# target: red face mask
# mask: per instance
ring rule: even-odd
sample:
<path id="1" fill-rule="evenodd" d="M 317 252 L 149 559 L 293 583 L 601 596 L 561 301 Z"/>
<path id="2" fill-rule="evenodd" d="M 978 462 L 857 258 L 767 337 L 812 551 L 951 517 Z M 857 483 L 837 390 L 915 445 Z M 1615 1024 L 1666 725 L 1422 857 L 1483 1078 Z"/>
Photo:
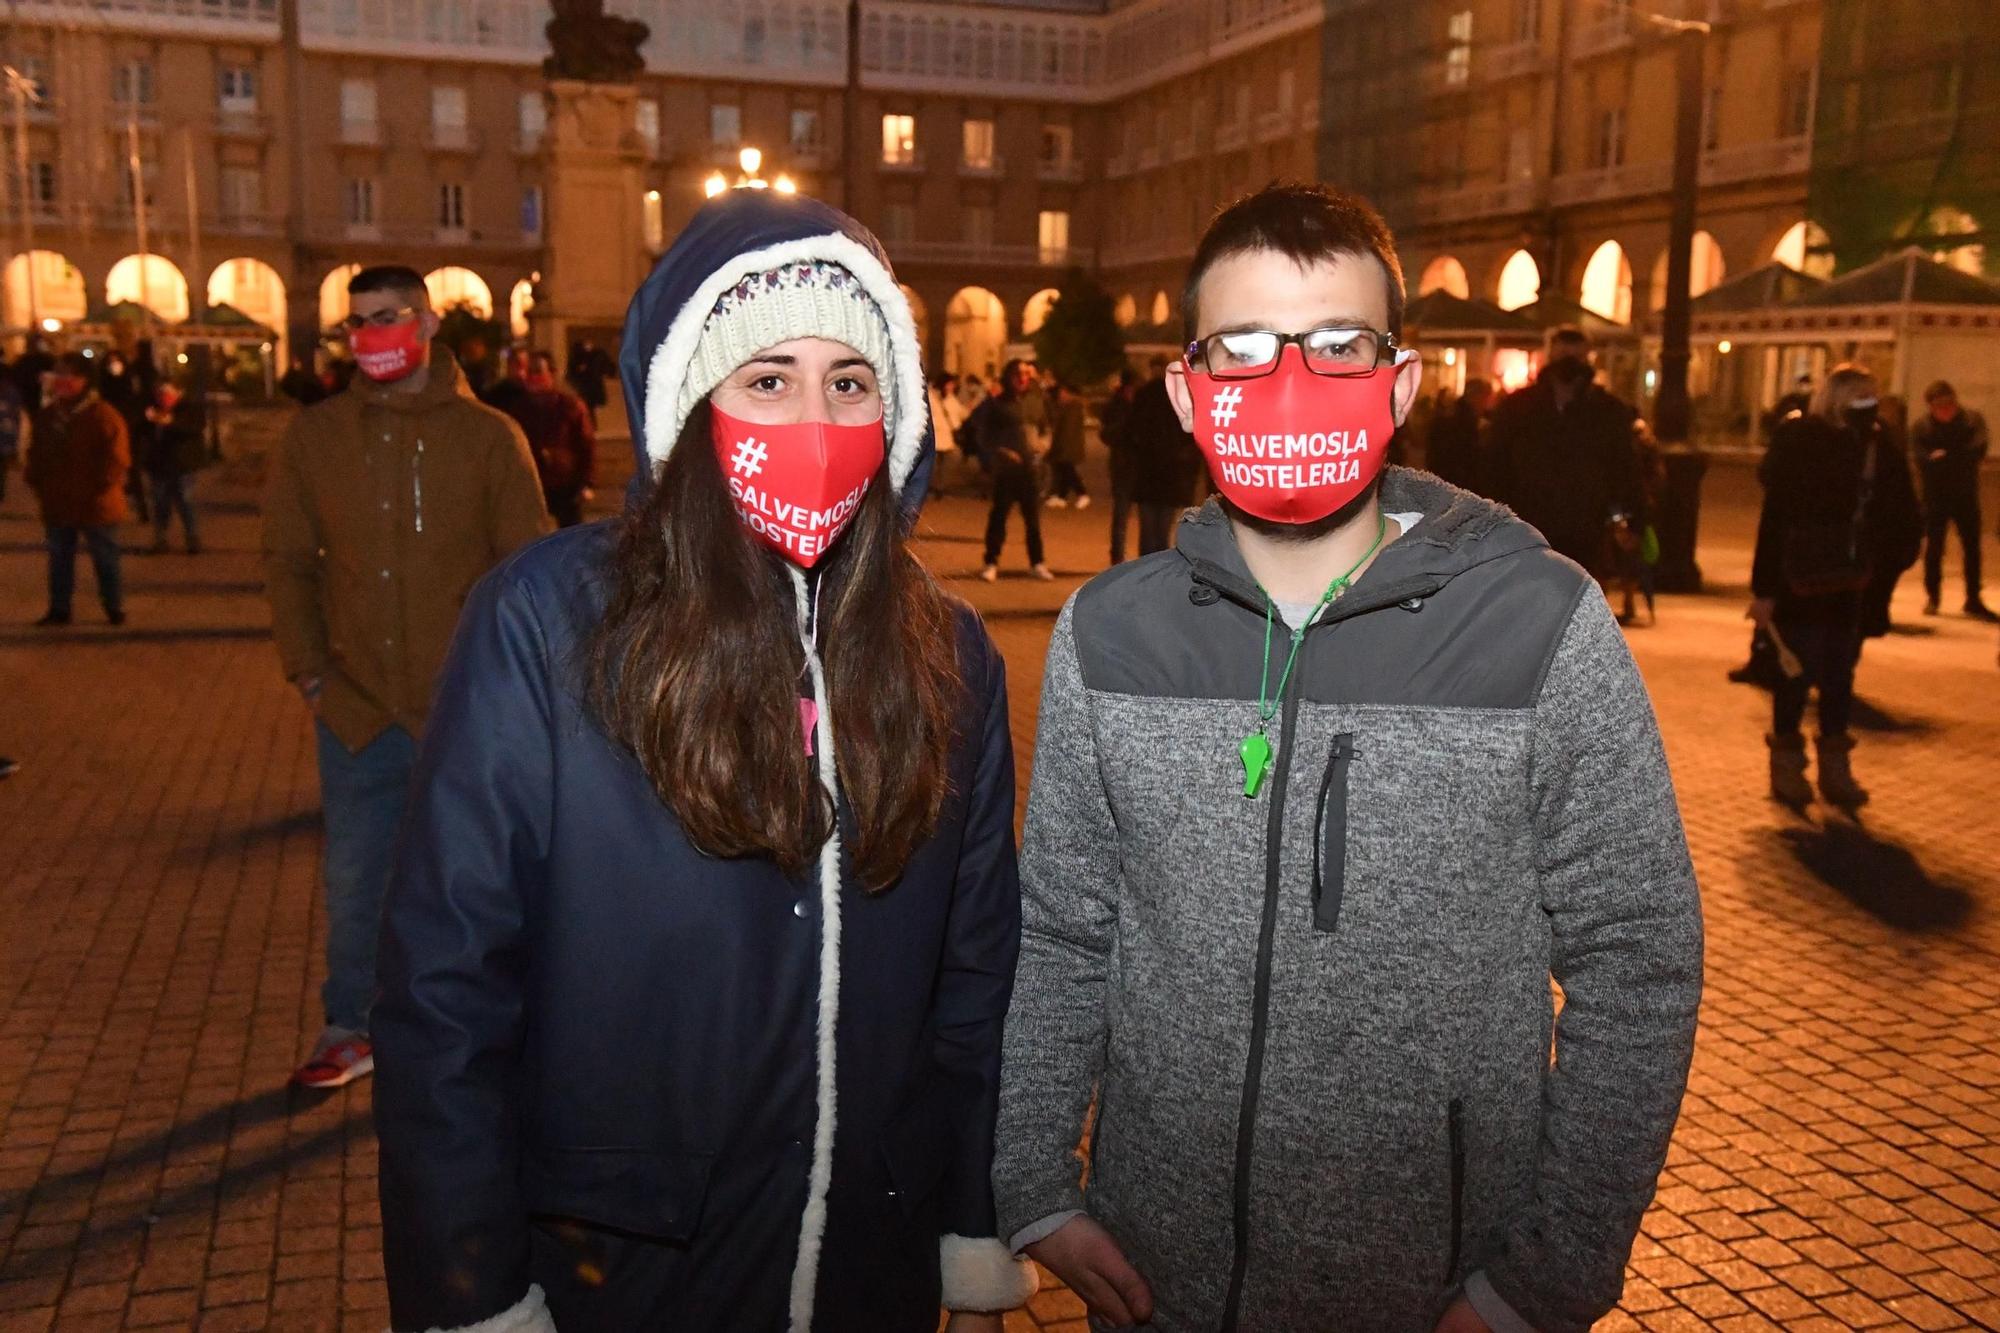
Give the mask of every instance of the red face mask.
<path id="1" fill-rule="evenodd" d="M 420 319 L 409 319 L 389 326 L 365 325 L 348 333 L 348 341 L 360 371 L 370 379 L 380 383 L 391 383 L 407 377 L 425 363 Z"/>
<path id="2" fill-rule="evenodd" d="M 804 568 L 811 569 L 826 553 L 857 512 L 870 483 L 887 455 L 883 421 L 851 427 L 816 421 L 767 426 L 736 419 L 711 405 L 712 439 L 739 516 L 762 543 Z"/>
<path id="3" fill-rule="evenodd" d="M 1275 522 L 1306 525 L 1334 513 L 1363 492 L 1381 472 L 1394 426 L 1391 399 L 1397 371 L 1384 366 L 1362 375 L 1335 377 L 1310 372 L 1297 346 L 1286 345 L 1272 373 L 1253 379 L 1217 379 L 1209 373 L 1189 370 L 1186 377 L 1194 405 L 1193 430 L 1219 491 L 1245 512 Z"/>

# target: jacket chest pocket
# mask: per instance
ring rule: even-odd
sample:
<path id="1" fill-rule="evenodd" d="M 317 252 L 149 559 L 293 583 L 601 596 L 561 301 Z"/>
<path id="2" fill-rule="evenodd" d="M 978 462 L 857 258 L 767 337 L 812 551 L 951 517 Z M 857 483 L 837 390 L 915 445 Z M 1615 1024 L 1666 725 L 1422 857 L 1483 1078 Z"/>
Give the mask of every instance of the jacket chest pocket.
<path id="1" fill-rule="evenodd" d="M 1331 932 L 1337 928 L 1345 887 L 1347 864 L 1347 833 L 1350 777 L 1357 752 L 1352 732 L 1334 735 L 1318 788 L 1313 834 L 1311 896 L 1316 931 Z"/>

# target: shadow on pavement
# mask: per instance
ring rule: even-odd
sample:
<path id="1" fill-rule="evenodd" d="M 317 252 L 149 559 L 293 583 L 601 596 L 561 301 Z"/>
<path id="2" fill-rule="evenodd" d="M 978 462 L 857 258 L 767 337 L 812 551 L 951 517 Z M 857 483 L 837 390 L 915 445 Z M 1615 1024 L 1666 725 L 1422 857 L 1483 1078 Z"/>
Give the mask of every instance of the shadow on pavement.
<path id="1" fill-rule="evenodd" d="M 129 625 L 118 629 L 98 628 L 85 619 L 74 626 L 53 630 L 0 631 L 0 646 L 54 646 L 71 647 L 230 640 L 263 640 L 272 637 L 269 626 L 231 626 L 136 628 Z"/>
<path id="2" fill-rule="evenodd" d="M 90 1230 L 97 1233 L 149 1225 L 171 1214 L 212 1211 L 219 1195 L 224 1200 L 252 1195 L 288 1170 L 322 1155 L 339 1156 L 351 1131 L 366 1132 L 371 1117 L 365 1106 L 346 1117 L 260 1154 L 217 1151 L 198 1177 L 154 1192 L 115 1187 L 159 1176 L 162 1165 L 175 1157 L 185 1161 L 201 1149 L 226 1149 L 235 1134 L 316 1107 L 332 1096 L 284 1085 L 214 1109 L 142 1139 L 101 1160 L 68 1171 L 46 1174 L 25 1190 L 0 1192 L 0 1210 L 23 1211 L 81 1197 L 100 1200 L 91 1213 Z M 109 1193 L 118 1200 L 107 1208 L 101 1201 Z"/>
<path id="3" fill-rule="evenodd" d="M 142 577 L 127 577 L 123 583 L 127 591 L 171 595 L 199 596 L 204 595 L 227 596 L 237 595 L 260 596 L 264 594 L 266 586 L 262 580 L 226 581 L 206 581 L 198 579 L 171 579 L 153 580 Z"/>
<path id="4" fill-rule="evenodd" d="M 1805 870 L 1886 926 L 1913 933 L 1943 933 L 1960 927 L 1973 915 L 1974 897 L 1964 888 L 1934 879 L 1908 848 L 1874 835 L 1858 825 L 1839 820 L 1814 828 L 1791 827 L 1776 831 L 1778 839 Z"/>
<path id="5" fill-rule="evenodd" d="M 1851 722 L 1855 729 L 1868 733 L 1919 736 L 1935 732 L 1937 728 L 1935 723 L 1925 719 L 1892 715 L 1864 699 L 1858 697 L 1853 700 Z"/>
<path id="6" fill-rule="evenodd" d="M 215 855 L 218 850 L 242 851 L 264 842 L 280 839 L 292 834 L 307 834 L 319 832 L 322 822 L 321 810 L 317 807 L 242 826 L 219 830 L 212 843 L 187 845 L 177 848 L 168 858 L 171 863 L 201 863 Z"/>

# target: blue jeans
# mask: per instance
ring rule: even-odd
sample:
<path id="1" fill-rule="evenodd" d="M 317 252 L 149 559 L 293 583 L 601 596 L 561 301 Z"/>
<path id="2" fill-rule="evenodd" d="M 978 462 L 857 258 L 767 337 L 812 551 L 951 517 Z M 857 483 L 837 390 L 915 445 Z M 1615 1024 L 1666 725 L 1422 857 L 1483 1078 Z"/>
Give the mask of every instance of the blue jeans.
<path id="1" fill-rule="evenodd" d="M 325 825 L 324 868 L 327 915 L 327 977 L 322 994 L 327 1024 L 360 1032 L 368 1031 L 368 1015 L 375 996 L 377 938 L 396 837 L 409 790 L 416 746 L 410 734 L 397 726 L 387 729 L 359 751 L 350 753 L 323 723 L 316 723 L 318 760 Z"/>
<path id="2" fill-rule="evenodd" d="M 122 609 L 122 590 L 120 570 L 120 549 L 115 525 L 80 527 L 46 527 L 46 538 L 49 557 L 48 580 L 48 610 L 62 616 L 71 615 L 75 580 L 75 560 L 80 537 L 87 546 L 94 567 L 100 600 L 107 615 L 116 616 Z"/>
<path id="3" fill-rule="evenodd" d="M 176 474 L 152 474 L 153 520 L 157 545 L 164 545 L 167 540 L 172 514 L 176 512 L 180 515 L 187 547 L 191 553 L 199 549 L 200 543 L 196 518 L 188 493 L 190 475 Z"/>

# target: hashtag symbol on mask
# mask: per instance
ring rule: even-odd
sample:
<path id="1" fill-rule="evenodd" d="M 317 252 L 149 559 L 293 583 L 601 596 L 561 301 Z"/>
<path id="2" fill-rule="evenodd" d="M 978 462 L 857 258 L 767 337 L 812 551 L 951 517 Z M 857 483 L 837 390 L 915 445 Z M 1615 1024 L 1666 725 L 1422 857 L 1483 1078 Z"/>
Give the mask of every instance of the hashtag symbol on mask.
<path id="1" fill-rule="evenodd" d="M 753 478 L 762 471 L 762 465 L 768 455 L 767 447 L 762 443 L 752 439 L 737 446 L 732 461 L 732 470 L 744 476 Z"/>
<path id="2" fill-rule="evenodd" d="M 1243 391 L 1239 386 L 1229 386 L 1217 393 L 1211 408 L 1211 419 L 1216 426 L 1226 426 L 1232 423 L 1237 414 Z"/>

